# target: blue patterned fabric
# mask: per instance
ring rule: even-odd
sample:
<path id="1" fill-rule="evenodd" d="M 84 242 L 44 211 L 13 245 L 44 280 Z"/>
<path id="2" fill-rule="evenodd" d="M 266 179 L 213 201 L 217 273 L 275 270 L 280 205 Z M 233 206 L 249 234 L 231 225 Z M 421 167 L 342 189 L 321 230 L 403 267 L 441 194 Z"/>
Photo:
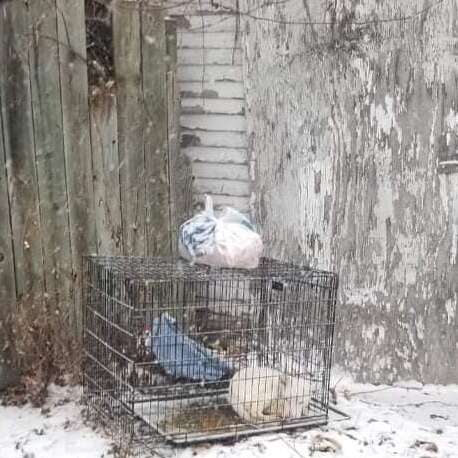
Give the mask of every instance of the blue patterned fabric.
<path id="1" fill-rule="evenodd" d="M 215 381 L 230 377 L 233 371 L 229 363 L 219 358 L 203 345 L 184 334 L 179 330 L 175 319 L 166 314 L 162 314 L 161 316 L 153 320 L 153 324 L 151 344 L 151 348 L 159 363 L 166 373 L 176 378 L 182 378 L 190 380 L 205 381 Z"/>
<path id="2" fill-rule="evenodd" d="M 205 211 L 195 216 L 181 225 L 179 233 L 179 246 L 181 255 L 189 260 L 194 262 L 198 258 L 210 254 L 215 246 L 215 232 L 219 221 L 221 225 L 226 223 L 238 224 L 245 227 L 254 232 L 255 228 L 245 216 L 228 206 L 218 218 L 214 216 L 212 200 L 207 197 Z"/>
<path id="3" fill-rule="evenodd" d="M 180 229 L 180 242 L 183 248 L 184 247 L 190 258 L 194 259 L 207 253 L 206 249 L 214 244 L 214 237 L 216 225 L 216 221 L 214 217 L 211 217 L 204 214 L 201 214 L 194 217 L 183 224 Z"/>

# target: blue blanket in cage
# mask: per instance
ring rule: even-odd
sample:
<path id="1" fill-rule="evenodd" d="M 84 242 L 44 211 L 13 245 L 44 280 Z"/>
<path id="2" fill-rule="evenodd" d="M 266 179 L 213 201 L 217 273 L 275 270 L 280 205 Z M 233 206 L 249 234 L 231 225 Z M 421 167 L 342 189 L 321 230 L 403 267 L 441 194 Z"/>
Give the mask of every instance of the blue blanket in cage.
<path id="1" fill-rule="evenodd" d="M 200 343 L 190 338 L 179 330 L 175 319 L 166 314 L 162 314 L 161 316 L 153 320 L 153 325 L 151 343 L 151 348 L 159 363 L 166 373 L 176 378 L 182 378 L 200 381 L 215 381 L 230 377 L 233 371 L 229 363 L 220 358 Z"/>

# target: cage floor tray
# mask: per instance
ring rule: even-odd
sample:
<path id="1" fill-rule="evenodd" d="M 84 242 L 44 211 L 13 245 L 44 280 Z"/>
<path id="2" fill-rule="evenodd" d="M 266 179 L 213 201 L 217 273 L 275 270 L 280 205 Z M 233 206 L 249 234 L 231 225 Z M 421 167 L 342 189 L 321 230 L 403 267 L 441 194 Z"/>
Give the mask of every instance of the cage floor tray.
<path id="1" fill-rule="evenodd" d="M 269 432 L 279 431 L 303 427 L 324 425 L 329 421 L 327 415 L 313 403 L 310 407 L 310 415 L 305 418 L 283 421 L 265 423 L 256 425 L 244 423 L 226 402 L 219 404 L 211 403 L 212 399 L 208 397 L 175 400 L 169 401 L 158 401 L 136 404 L 135 409 L 136 415 L 166 439 L 176 444 L 184 444 L 221 439 L 226 439 Z"/>

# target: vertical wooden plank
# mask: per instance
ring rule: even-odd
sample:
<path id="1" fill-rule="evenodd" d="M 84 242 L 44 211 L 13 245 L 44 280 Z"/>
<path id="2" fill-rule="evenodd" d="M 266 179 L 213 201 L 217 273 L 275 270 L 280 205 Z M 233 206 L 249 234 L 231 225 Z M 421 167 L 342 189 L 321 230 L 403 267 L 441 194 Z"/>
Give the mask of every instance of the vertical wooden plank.
<path id="1" fill-rule="evenodd" d="M 16 290 L 14 268 L 14 259 L 11 228 L 10 221 L 10 211 L 6 171 L 4 141 L 2 115 L 2 101 L 0 98 L 0 217 L 1 221 L 0 226 L 0 321 L 8 314 L 10 307 L 14 304 L 16 295 Z"/>
<path id="2" fill-rule="evenodd" d="M 113 93 L 104 93 L 91 99 L 90 109 L 91 121 L 91 139 L 93 158 L 94 191 L 97 234 L 98 254 L 113 255 L 122 254 L 122 230 L 120 200 L 119 165 L 117 134 L 117 124 L 116 99 Z"/>
<path id="3" fill-rule="evenodd" d="M 164 11 L 160 5 L 154 6 L 150 4 L 141 13 L 141 45 L 143 100 L 146 127 L 143 133 L 143 146 L 145 158 L 146 212 L 146 231 L 147 251 L 148 255 L 170 255 L 170 225 L 168 171 L 166 71 L 166 37 Z"/>
<path id="4" fill-rule="evenodd" d="M 179 141 L 179 136 L 180 102 L 176 71 L 177 67 L 177 33 L 175 21 L 166 21 L 167 49 L 167 79 L 166 83 L 167 95 L 167 123 L 168 157 L 170 200 L 171 247 L 174 254 L 177 254 L 177 239 L 179 227 L 182 222 L 188 218 L 191 212 L 193 203 L 192 188 L 192 174 L 190 161 L 181 151 Z"/>
<path id="5" fill-rule="evenodd" d="M 25 2 L 20 1 L 2 3 L 0 18 L 2 33 L 0 37 L 0 96 L 2 103 L 3 134 L 10 201 L 12 232 L 16 266 L 15 269 L 17 290 L 18 296 L 43 294 L 43 274 L 38 191 L 35 166 L 34 147 L 28 60 L 28 51 L 30 35 L 28 28 L 28 13 Z"/>
<path id="6" fill-rule="evenodd" d="M 75 315 L 77 326 L 81 325 L 79 279 L 82 260 L 82 255 L 96 252 L 96 233 L 94 211 L 94 197 L 93 193 L 88 90 L 88 84 L 86 58 L 85 19 L 84 0 L 56 0 L 57 7 L 59 51 L 65 157 L 70 223 L 70 233 L 72 252 L 72 262 L 75 285 Z"/>
<path id="7" fill-rule="evenodd" d="M 118 144 L 120 164 L 121 207 L 123 234 L 123 250 L 125 255 L 146 255 L 145 226 L 145 186 L 143 144 L 143 117 L 141 87 L 140 34 L 140 19 L 138 3 L 116 0 L 114 4 L 113 15 L 113 37 L 115 70 L 117 89 L 117 106 Z"/>
<path id="8" fill-rule="evenodd" d="M 56 8 L 50 7 L 49 0 L 34 0 L 30 5 L 30 73 L 35 141 L 35 153 L 39 192 L 43 250 L 43 258 L 46 292 L 55 304 L 68 305 L 72 295 L 72 273 L 66 181 L 63 141 L 62 110 L 60 91 L 56 12 Z"/>
<path id="9" fill-rule="evenodd" d="M 0 390 L 5 389 L 14 379 L 10 376 L 15 374 L 11 370 L 10 365 L 5 361 L 8 361 L 8 352 L 4 345 L 6 343 L 2 325 L 13 309 L 16 301 L 16 286 L 14 266 L 14 257 L 11 224 L 11 219 L 7 179 L 6 160 L 3 121 L 3 103 L 0 89 Z M 0 63 L 4 63 L 4 55 L 5 47 L 1 37 L 4 37 L 4 29 L 2 19 L 0 18 Z M 0 5 L 0 15 L 3 16 L 5 6 Z M 2 87 L 1 76 L 0 77 L 0 87 Z"/>

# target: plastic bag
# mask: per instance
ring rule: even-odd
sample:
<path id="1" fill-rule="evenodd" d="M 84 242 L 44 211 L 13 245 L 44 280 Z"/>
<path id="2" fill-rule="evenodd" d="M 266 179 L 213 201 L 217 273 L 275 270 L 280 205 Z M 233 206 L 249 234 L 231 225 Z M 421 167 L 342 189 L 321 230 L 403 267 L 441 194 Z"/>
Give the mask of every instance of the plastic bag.
<path id="1" fill-rule="evenodd" d="M 232 208 L 225 208 L 218 218 L 214 215 L 212 199 L 207 195 L 205 210 L 184 223 L 180 228 L 179 241 L 179 249 L 180 255 L 189 261 L 216 267 L 242 268 L 249 269 L 257 267 L 263 248 L 261 237 L 255 231 L 254 227 L 246 217 Z"/>

